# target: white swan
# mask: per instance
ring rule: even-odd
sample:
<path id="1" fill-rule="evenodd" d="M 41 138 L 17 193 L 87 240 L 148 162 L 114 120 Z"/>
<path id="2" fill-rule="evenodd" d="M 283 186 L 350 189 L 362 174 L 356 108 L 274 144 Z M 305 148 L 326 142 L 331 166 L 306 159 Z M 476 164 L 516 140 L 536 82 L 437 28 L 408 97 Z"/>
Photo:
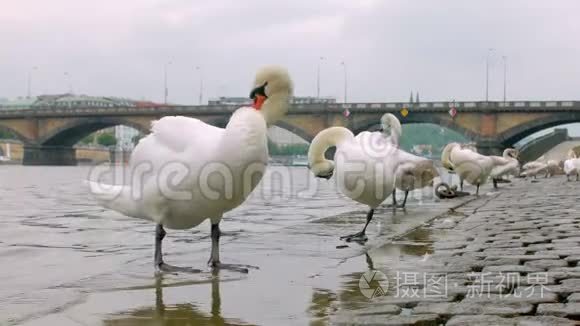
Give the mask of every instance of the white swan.
<path id="1" fill-rule="evenodd" d="M 498 165 L 505 164 L 504 158 L 496 157 L 482 155 L 464 147 L 458 143 L 450 143 L 443 149 L 441 161 L 444 167 L 449 170 L 457 172 L 460 179 L 464 180 L 477 187 L 476 195 L 479 195 L 479 189 L 487 180 L 494 166 Z"/>
<path id="2" fill-rule="evenodd" d="M 541 157 L 534 161 L 529 162 L 523 165 L 522 168 L 524 171 L 522 172 L 522 176 L 527 177 L 534 177 L 534 179 L 536 179 L 538 174 L 544 173 L 546 178 L 548 175 L 548 165 L 544 162 L 542 161 L 546 158 L 542 155 Z"/>
<path id="3" fill-rule="evenodd" d="M 233 113 L 225 129 L 212 126 L 197 119 L 179 116 L 165 117 L 153 123 L 151 133 L 140 141 L 133 152 L 130 161 L 131 171 L 148 170 L 141 187 L 136 188 L 129 185 L 111 186 L 90 182 L 91 190 L 101 204 L 126 215 L 151 221 L 156 224 L 155 268 L 162 271 L 195 271 L 165 264 L 162 255 L 162 241 L 166 233 L 164 227 L 172 229 L 188 229 L 198 225 L 207 219 L 211 221 L 212 250 L 208 264 L 214 268 L 227 268 L 247 273 L 247 269 L 221 263 L 219 257 L 220 222 L 224 213 L 240 205 L 260 181 L 268 161 L 267 128 L 287 112 L 289 98 L 292 93 L 292 82 L 286 70 L 279 67 L 271 66 L 260 69 L 255 78 L 254 88 L 250 96 L 254 101 L 252 106 L 240 108 Z"/>
<path id="4" fill-rule="evenodd" d="M 515 176 L 519 175 L 519 162 L 517 158 L 518 156 L 518 150 L 511 148 L 509 148 L 504 150 L 502 158 L 507 161 L 501 164 L 496 165 L 492 170 L 490 175 L 492 179 L 494 188 L 497 188 L 497 184 L 500 179 L 505 176 Z M 499 159 L 495 161 L 500 161 Z"/>
<path id="5" fill-rule="evenodd" d="M 560 165 L 560 161 L 551 159 L 553 160 L 548 160 L 546 164 L 547 164 L 547 176 L 552 177 L 555 175 L 560 174 L 563 172 L 563 171 Z"/>
<path id="6" fill-rule="evenodd" d="M 330 127 L 318 133 L 311 143 L 308 154 L 309 166 L 315 176 L 328 179 L 334 174 L 336 175 L 338 188 L 346 196 L 369 207 L 365 226 L 360 232 L 340 238 L 349 241 L 355 240 L 362 241 L 366 240 L 366 228 L 372 219 L 375 209 L 391 194 L 395 187 L 395 173 L 398 163 L 398 151 L 396 145 L 401 134 L 401 125 L 397 119 L 391 121 L 391 116 L 386 115 L 380 120 L 384 129 L 390 129 L 390 137 L 388 138 L 381 132 L 362 132 L 355 137 L 351 131 L 343 127 Z M 325 152 L 332 146 L 336 146 L 334 160 L 329 160 L 324 157 Z"/>
<path id="7" fill-rule="evenodd" d="M 568 157 L 564 162 L 564 171 L 567 177 L 567 180 L 570 181 L 570 177 L 574 175 L 576 175 L 576 181 L 580 181 L 580 158 L 578 158 L 574 150 L 570 149 L 567 156 Z"/>

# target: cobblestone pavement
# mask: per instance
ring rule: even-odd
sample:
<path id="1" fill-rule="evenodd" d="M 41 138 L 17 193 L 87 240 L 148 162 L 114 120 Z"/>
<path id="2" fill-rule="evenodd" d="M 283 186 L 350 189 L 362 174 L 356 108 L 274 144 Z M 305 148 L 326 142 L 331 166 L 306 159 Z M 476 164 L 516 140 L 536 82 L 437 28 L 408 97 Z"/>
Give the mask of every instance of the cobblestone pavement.
<path id="1" fill-rule="evenodd" d="M 580 325 L 580 205 L 580 182 L 567 182 L 562 176 L 534 181 L 518 179 L 510 184 L 501 184 L 499 191 L 493 192 L 489 186 L 486 194 L 424 225 L 421 229 L 430 233 L 431 254 L 405 261 L 395 266 L 383 266 L 376 269 L 387 275 L 389 289 L 370 300 L 368 307 L 349 313 L 340 314 L 332 319 L 332 324 L 347 325 L 528 325 Z M 413 238 L 408 235 L 397 240 L 409 242 Z"/>

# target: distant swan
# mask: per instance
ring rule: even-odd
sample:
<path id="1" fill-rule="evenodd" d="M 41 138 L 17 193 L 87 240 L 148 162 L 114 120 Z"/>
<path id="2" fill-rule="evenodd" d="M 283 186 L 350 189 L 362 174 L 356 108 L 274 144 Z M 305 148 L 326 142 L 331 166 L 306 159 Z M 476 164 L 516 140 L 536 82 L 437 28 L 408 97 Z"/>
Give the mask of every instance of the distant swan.
<path id="1" fill-rule="evenodd" d="M 564 171 L 567 177 L 567 180 L 570 181 L 570 177 L 574 175 L 576 176 L 576 181 L 580 181 L 580 158 L 578 158 L 574 150 L 570 149 L 567 156 L 568 157 L 564 162 Z"/>
<path id="2" fill-rule="evenodd" d="M 198 271 L 191 269 L 172 266 L 165 263 L 162 254 L 162 241 L 166 234 L 164 228 L 177 229 L 188 229 L 198 225 L 207 219 L 211 220 L 211 235 L 212 243 L 211 254 L 208 264 L 214 268 L 221 268 L 247 272 L 245 267 L 221 263 L 219 255 L 220 222 L 223 214 L 239 206 L 257 185 L 265 171 L 268 160 L 267 127 L 275 122 L 287 112 L 289 98 L 292 93 L 292 82 L 286 70 L 279 67 L 269 66 L 258 71 L 251 96 L 254 105 L 240 108 L 233 113 L 225 129 L 212 126 L 200 120 L 181 116 L 164 117 L 153 123 L 151 133 L 140 141 L 133 151 L 130 162 L 131 170 L 150 167 L 150 173 L 139 189 L 126 185 L 111 186 L 90 182 L 91 190 L 101 204 L 128 216 L 156 222 L 154 265 L 158 271 Z"/>
<path id="3" fill-rule="evenodd" d="M 487 180 L 494 166 L 505 163 L 502 157 L 485 156 L 463 147 L 458 143 L 450 143 L 443 149 L 441 161 L 444 167 L 449 170 L 457 173 L 460 179 L 464 180 L 477 187 L 476 195 L 479 195 L 479 189 Z"/>
<path id="4" fill-rule="evenodd" d="M 545 174 L 546 179 L 548 175 L 548 165 L 544 162 L 542 161 L 546 158 L 542 155 L 541 157 L 534 161 L 529 162 L 523 165 L 522 167 L 523 171 L 520 175 L 527 177 L 534 177 L 534 179 L 536 179 L 538 174 Z"/>
<path id="5" fill-rule="evenodd" d="M 398 163 L 398 152 L 397 147 L 401 131 L 400 121 L 389 114 L 385 114 L 381 120 L 382 128 L 390 130 L 390 137 L 386 138 L 383 132 L 362 132 L 355 137 L 351 131 L 343 127 L 330 127 L 317 134 L 310 146 L 308 154 L 309 166 L 315 176 L 328 179 L 335 173 L 339 190 L 348 197 L 369 207 L 365 225 L 360 232 L 340 238 L 349 241 L 355 240 L 360 241 L 366 241 L 366 228 L 371 221 L 375 210 L 392 192 L 395 188 L 395 173 Z M 324 157 L 325 152 L 332 146 L 336 146 L 334 160 L 329 160 Z"/>

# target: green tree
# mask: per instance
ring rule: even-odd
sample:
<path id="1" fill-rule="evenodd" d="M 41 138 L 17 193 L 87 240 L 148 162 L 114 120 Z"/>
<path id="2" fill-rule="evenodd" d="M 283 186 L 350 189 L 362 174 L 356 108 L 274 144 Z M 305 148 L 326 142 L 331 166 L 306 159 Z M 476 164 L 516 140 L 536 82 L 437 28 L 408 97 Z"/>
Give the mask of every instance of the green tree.
<path id="1" fill-rule="evenodd" d="M 117 141 L 115 137 L 112 133 L 103 133 L 97 136 L 97 143 L 103 146 L 112 146 L 116 145 Z"/>
<path id="2" fill-rule="evenodd" d="M 0 130 L 0 139 L 16 139 L 16 138 L 11 132 L 3 130 Z"/>
<path id="3" fill-rule="evenodd" d="M 89 145 L 87 144 L 92 144 L 94 141 L 94 136 L 95 138 L 94 134 L 91 134 L 86 137 L 82 139 L 81 139 L 80 143 L 82 144 Z"/>

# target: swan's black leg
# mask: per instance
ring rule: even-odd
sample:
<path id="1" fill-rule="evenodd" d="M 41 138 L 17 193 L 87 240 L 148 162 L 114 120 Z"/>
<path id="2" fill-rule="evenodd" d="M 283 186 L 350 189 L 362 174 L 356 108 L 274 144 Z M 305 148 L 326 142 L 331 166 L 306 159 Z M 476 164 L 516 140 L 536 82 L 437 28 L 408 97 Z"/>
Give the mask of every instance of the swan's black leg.
<path id="1" fill-rule="evenodd" d="M 166 232 L 161 224 L 157 224 L 156 228 L 155 241 L 155 245 L 154 264 L 157 272 L 168 272 L 173 273 L 180 272 L 193 273 L 197 273 L 201 272 L 201 270 L 185 267 L 179 267 L 166 264 L 163 260 L 162 247 L 162 242 L 166 235 Z"/>
<path id="2" fill-rule="evenodd" d="M 464 181 L 461 177 L 460 180 L 460 190 L 463 191 Z"/>
<path id="3" fill-rule="evenodd" d="M 406 203 L 408 196 L 409 192 L 410 191 L 406 190 L 404 195 L 404 199 L 401 205 L 396 207 L 400 208 L 405 208 Z"/>
<path id="4" fill-rule="evenodd" d="M 498 184 L 497 179 L 493 178 L 492 179 L 494 189 L 497 189 L 498 188 Z"/>
<path id="5" fill-rule="evenodd" d="M 341 240 L 345 240 L 348 242 L 355 241 L 359 242 L 363 242 L 367 241 L 367 238 L 365 234 L 366 230 L 367 227 L 372 219 L 374 213 L 374 209 L 370 209 L 367 215 L 366 219 L 366 223 L 363 229 L 359 232 L 351 235 L 345 236 L 340 237 Z"/>
<path id="6" fill-rule="evenodd" d="M 480 184 L 477 184 L 476 192 L 476 196 L 479 196 L 479 192 Z"/>
<path id="7" fill-rule="evenodd" d="M 231 264 L 227 264 L 221 263 L 219 256 L 219 240 L 221 233 L 218 223 L 211 225 L 211 234 L 212 244 L 211 255 L 208 263 L 212 268 L 217 269 L 225 269 L 243 273 L 248 273 L 248 269 L 251 268 L 258 269 L 257 267 L 248 265 Z"/>
<path id="8" fill-rule="evenodd" d="M 387 205 L 387 207 L 391 207 L 396 208 L 397 206 L 396 194 L 396 190 L 395 188 L 392 192 L 392 204 Z"/>

